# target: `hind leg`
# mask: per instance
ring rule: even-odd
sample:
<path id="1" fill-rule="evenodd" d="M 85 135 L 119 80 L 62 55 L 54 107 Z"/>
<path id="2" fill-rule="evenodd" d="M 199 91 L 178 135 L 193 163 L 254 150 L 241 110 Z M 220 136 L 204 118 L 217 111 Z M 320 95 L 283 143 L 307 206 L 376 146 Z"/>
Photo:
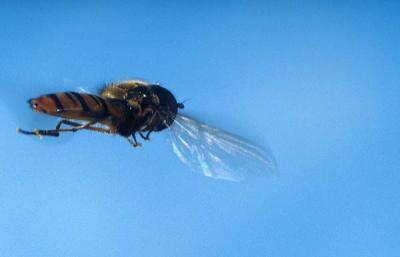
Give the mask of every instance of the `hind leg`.
<path id="1" fill-rule="evenodd" d="M 95 131 L 105 133 L 111 134 L 112 133 L 111 129 L 100 128 L 91 126 L 98 122 L 95 121 L 89 122 L 85 124 L 81 124 L 76 122 L 74 122 L 67 120 L 61 120 L 56 126 L 56 128 L 52 130 L 46 130 L 36 129 L 32 131 L 28 131 L 18 128 L 17 131 L 23 134 L 28 135 L 34 135 L 39 137 L 46 136 L 51 136 L 58 137 L 60 134 L 60 132 L 75 132 L 83 129 Z M 61 128 L 62 123 L 63 124 L 70 125 L 74 127 L 68 128 Z"/>

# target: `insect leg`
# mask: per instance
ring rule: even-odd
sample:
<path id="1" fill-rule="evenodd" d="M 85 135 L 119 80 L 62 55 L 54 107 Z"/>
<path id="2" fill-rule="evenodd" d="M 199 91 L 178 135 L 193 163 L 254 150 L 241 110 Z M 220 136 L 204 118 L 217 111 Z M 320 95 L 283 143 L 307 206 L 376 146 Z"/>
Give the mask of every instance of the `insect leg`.
<path id="1" fill-rule="evenodd" d="M 140 130 L 139 135 L 145 140 L 150 140 L 149 136 L 153 131 L 154 130 L 149 130 L 151 131 L 148 131 L 146 135 L 143 135 L 143 134 Z"/>
<path id="2" fill-rule="evenodd" d="M 61 125 L 64 124 L 72 126 L 81 126 L 82 124 L 75 122 L 73 122 L 69 120 L 63 119 L 64 120 L 60 120 L 56 127 L 56 130 L 60 129 Z"/>
<path id="3" fill-rule="evenodd" d="M 18 128 L 17 127 L 17 132 L 27 135 L 34 135 L 39 137 L 46 136 L 51 136 L 58 137 L 59 135 L 59 134 L 58 130 L 40 130 L 36 129 L 32 131 L 28 131 Z"/>
<path id="4" fill-rule="evenodd" d="M 107 130 L 107 128 L 103 128 L 95 127 L 89 126 L 91 127 L 82 128 L 84 129 L 98 132 L 103 133 L 109 134 L 113 134 L 112 130 L 108 128 Z"/>
<path id="5" fill-rule="evenodd" d="M 130 144 L 134 147 L 141 147 L 142 145 L 142 144 L 137 142 L 136 136 L 134 132 L 132 135 L 133 141 L 132 139 L 128 137 L 127 139 Z"/>
<path id="6" fill-rule="evenodd" d="M 66 120 L 61 120 L 57 125 L 55 129 L 51 130 L 42 130 L 36 129 L 32 131 L 26 131 L 21 129 L 17 129 L 17 131 L 23 134 L 30 135 L 35 135 L 40 137 L 45 136 L 51 136 L 58 137 L 60 132 L 75 132 L 79 130 L 84 129 L 101 132 L 106 133 L 111 133 L 111 130 L 102 128 L 92 127 L 90 126 L 96 123 L 96 121 L 89 122 L 86 124 L 82 124 Z M 65 129 L 60 128 L 62 124 L 66 124 L 74 126 L 75 127 L 69 128 L 63 128 Z"/>
<path id="7" fill-rule="evenodd" d="M 96 123 L 97 122 L 86 124 L 85 126 L 79 123 L 68 120 L 61 120 L 57 126 L 56 129 L 59 129 L 62 123 L 63 124 L 74 126 L 77 129 L 84 129 L 98 132 L 102 133 L 111 134 L 113 133 L 111 129 L 109 128 L 103 128 L 90 126 L 92 125 Z M 86 125 L 90 125 L 88 126 L 86 128 Z M 85 127 L 82 127 L 83 126 Z M 82 128 L 79 128 L 80 127 Z"/>
<path id="8" fill-rule="evenodd" d="M 154 119 L 158 114 L 159 116 L 158 112 L 154 113 L 152 109 L 149 108 L 144 111 L 148 113 L 145 115 L 147 115 L 151 113 L 152 114 L 151 118 L 147 121 L 147 124 L 152 124 Z M 149 136 L 153 131 L 151 128 L 147 133 L 146 135 L 143 135 L 142 131 L 139 131 L 139 135 L 145 140 L 150 140 Z"/>
<path id="9" fill-rule="evenodd" d="M 30 135 L 35 135 L 39 137 L 46 136 L 52 136 L 57 137 L 59 136 L 60 128 L 63 123 L 68 124 L 68 120 L 60 120 L 55 129 L 53 130 L 42 130 L 36 129 L 32 131 L 28 131 L 18 128 L 17 131 L 23 134 Z M 76 126 L 80 126 L 82 125 L 78 123 L 70 124 L 71 125 Z"/>
<path id="10" fill-rule="evenodd" d="M 45 136 L 51 136 L 58 137 L 60 132 L 74 132 L 80 129 L 82 129 L 86 127 L 91 125 L 91 123 L 86 124 L 84 125 L 77 123 L 76 122 L 77 125 L 71 128 L 62 129 L 60 128 L 63 123 L 66 123 L 65 120 L 61 120 L 57 125 L 55 129 L 51 130 L 44 130 L 36 129 L 32 131 L 26 131 L 21 129 L 17 129 L 18 132 L 28 135 L 35 135 L 40 137 Z"/>

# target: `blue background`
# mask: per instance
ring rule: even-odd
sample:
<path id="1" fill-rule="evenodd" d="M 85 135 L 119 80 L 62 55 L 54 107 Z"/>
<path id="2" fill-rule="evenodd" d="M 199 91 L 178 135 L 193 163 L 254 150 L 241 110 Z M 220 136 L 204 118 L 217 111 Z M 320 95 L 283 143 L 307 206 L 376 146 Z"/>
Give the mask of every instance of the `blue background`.
<path id="1" fill-rule="evenodd" d="M 85 256 L 329 256 L 400 256 L 400 172 L 400 122 L 400 72 L 400 7 L 397 1 L 309 3 L 292 1 L 280 4 L 242 1 L 226 2 L 165 1 L 125 3 L 56 3 L 34 1 L 2 4 L 0 11 L 0 82 L 2 93 L 0 99 L 0 256 Z M 189 99 L 185 111 L 209 123 L 261 143 L 269 142 L 279 165 L 279 176 L 275 179 L 236 183 L 213 180 L 190 172 L 173 154 L 166 131 L 156 135 L 140 149 L 134 149 L 122 138 L 84 132 L 42 140 L 17 134 L 14 130 L 21 125 L 25 129 L 54 127 L 56 119 L 32 112 L 26 103 L 27 99 L 41 94 L 80 88 L 96 93 L 105 83 L 132 78 L 141 78 L 160 83 L 174 92 L 179 100 Z"/>

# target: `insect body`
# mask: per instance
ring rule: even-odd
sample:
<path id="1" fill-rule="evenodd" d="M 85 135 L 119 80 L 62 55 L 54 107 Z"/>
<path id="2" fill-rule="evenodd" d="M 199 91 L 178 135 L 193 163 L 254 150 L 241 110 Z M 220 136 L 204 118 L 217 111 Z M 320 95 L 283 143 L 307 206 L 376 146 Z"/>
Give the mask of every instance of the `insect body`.
<path id="1" fill-rule="evenodd" d="M 64 132 L 73 132 L 81 130 L 88 130 L 124 136 L 135 147 L 140 145 L 134 136 L 138 133 L 143 139 L 148 140 L 151 132 L 164 130 L 168 127 L 174 152 L 181 161 L 202 174 L 211 178 L 237 181 L 250 176 L 259 175 L 270 175 L 275 171 L 276 165 L 271 152 L 242 138 L 178 113 L 178 109 L 184 109 L 183 104 L 177 102 L 173 94 L 168 90 L 158 85 L 153 85 L 139 80 L 130 80 L 106 86 L 99 95 L 73 92 L 66 92 L 45 95 L 29 100 L 31 107 L 36 111 L 50 115 L 57 116 L 62 118 L 55 128 L 51 130 L 37 130 L 29 131 L 18 129 L 22 134 L 42 136 L 58 136 Z M 61 127 L 65 125 L 70 127 Z"/>
<path id="2" fill-rule="evenodd" d="M 141 81 L 132 80 L 110 85 L 104 88 L 99 96 L 85 93 L 69 92 L 65 92 L 45 95 L 29 100 L 31 107 L 36 111 L 63 118 L 53 130 L 42 130 L 26 131 L 19 128 L 19 132 L 30 135 L 45 136 L 58 136 L 62 132 L 73 132 L 84 129 L 112 134 L 118 134 L 127 138 L 130 143 L 135 147 L 140 145 L 136 139 L 136 133 L 139 133 L 146 141 L 152 131 L 160 131 L 171 125 L 177 113 L 177 108 L 183 108 L 183 104 L 178 104 L 173 94 L 166 89 L 158 85 L 151 85 Z M 68 128 L 60 128 L 63 124 L 72 126 Z M 99 127 L 95 124 L 101 124 L 106 127 Z M 85 121 L 85 123 L 76 122 L 75 120 Z"/>

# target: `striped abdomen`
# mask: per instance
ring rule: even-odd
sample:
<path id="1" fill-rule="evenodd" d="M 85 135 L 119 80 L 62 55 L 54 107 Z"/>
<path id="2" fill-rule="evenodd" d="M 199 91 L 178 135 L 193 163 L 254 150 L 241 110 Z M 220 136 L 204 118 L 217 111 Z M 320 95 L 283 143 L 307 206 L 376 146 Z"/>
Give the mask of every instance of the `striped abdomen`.
<path id="1" fill-rule="evenodd" d="M 51 115 L 58 116 L 69 119 L 75 119 L 90 120 L 101 119 L 106 118 L 109 114 L 109 103 L 104 99 L 98 96 L 90 94 L 85 93 L 69 92 L 61 92 L 63 93 L 49 94 L 45 95 L 29 100 L 29 102 L 34 110 L 45 113 Z"/>

